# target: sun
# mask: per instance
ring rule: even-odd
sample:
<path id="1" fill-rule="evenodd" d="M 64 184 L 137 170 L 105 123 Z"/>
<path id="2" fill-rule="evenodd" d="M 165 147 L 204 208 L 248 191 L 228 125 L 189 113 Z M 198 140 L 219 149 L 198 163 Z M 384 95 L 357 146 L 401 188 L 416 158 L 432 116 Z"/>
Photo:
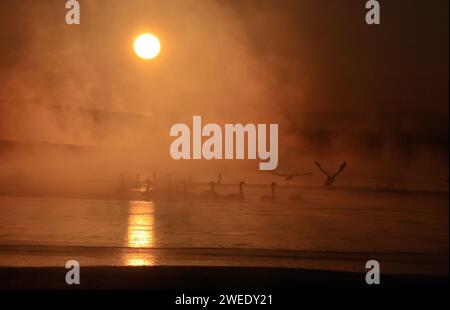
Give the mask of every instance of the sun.
<path id="1" fill-rule="evenodd" d="M 149 33 L 145 33 L 140 35 L 135 39 L 134 44 L 134 50 L 137 55 L 141 58 L 147 60 L 155 58 L 159 54 L 161 49 L 161 45 L 159 39 L 154 35 Z"/>

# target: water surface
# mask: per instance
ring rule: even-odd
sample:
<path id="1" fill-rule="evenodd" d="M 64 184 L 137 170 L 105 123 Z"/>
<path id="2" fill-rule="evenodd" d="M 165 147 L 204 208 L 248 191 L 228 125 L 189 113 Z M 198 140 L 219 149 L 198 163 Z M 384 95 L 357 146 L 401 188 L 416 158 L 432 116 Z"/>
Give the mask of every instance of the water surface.
<path id="1" fill-rule="evenodd" d="M 294 202 L 288 201 L 288 197 L 301 192 L 298 188 L 279 188 L 277 203 L 266 202 L 261 196 L 267 195 L 267 188 L 253 186 L 248 188 L 245 202 L 157 202 L 141 201 L 0 197 L 0 266 L 63 266 L 68 259 L 78 259 L 82 265 L 213 265 L 294 267 L 357 271 L 364 270 L 364 262 L 369 259 L 378 259 L 386 271 L 394 273 L 448 273 L 448 196 L 441 194 L 426 194 L 415 192 L 368 191 L 345 189 L 328 190 L 308 188 L 301 189 L 302 199 Z"/>

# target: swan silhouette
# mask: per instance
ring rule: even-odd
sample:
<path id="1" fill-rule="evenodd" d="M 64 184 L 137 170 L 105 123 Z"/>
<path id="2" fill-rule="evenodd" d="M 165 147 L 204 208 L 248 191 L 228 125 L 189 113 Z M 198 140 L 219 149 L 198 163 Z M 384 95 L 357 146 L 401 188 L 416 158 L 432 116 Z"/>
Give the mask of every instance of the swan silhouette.
<path id="1" fill-rule="evenodd" d="M 216 200 L 219 198 L 219 194 L 215 191 L 215 183 L 211 181 L 211 182 L 208 183 L 210 187 L 210 189 L 199 194 L 198 194 L 197 198 L 198 198 L 201 200 Z"/>
<path id="2" fill-rule="evenodd" d="M 347 162 L 343 162 L 339 168 L 339 170 L 333 175 L 331 175 L 325 171 L 322 167 L 319 162 L 316 161 L 315 163 L 321 172 L 325 174 L 327 178 L 324 184 L 326 187 L 332 186 L 335 181 L 337 176 L 344 170 L 347 164 L 345 163 Z"/>
<path id="3" fill-rule="evenodd" d="M 183 201 L 190 201 L 190 202 L 196 199 L 198 195 L 188 191 L 189 185 L 190 185 L 188 181 L 186 180 L 184 180 L 181 182 L 182 186 L 182 191 L 178 193 L 176 193 L 177 199 Z"/>
<path id="4" fill-rule="evenodd" d="M 274 182 L 273 181 L 270 185 L 271 189 L 271 195 L 262 195 L 260 198 L 262 201 L 273 202 L 277 201 L 276 193 L 275 189 L 277 184 Z"/>
<path id="5" fill-rule="evenodd" d="M 147 200 L 151 200 L 156 192 L 158 190 L 156 190 L 152 187 L 152 183 L 150 179 L 148 177 L 145 182 L 146 183 L 146 187 L 144 192 L 142 194 L 142 199 Z"/>
<path id="6" fill-rule="evenodd" d="M 239 193 L 228 194 L 220 195 L 220 197 L 222 200 L 229 201 L 241 201 L 245 200 L 244 191 L 243 189 L 246 184 L 243 180 L 239 184 Z"/>
<path id="7" fill-rule="evenodd" d="M 151 187 L 151 183 L 152 184 L 149 178 L 147 178 L 145 182 L 146 182 L 146 186 L 145 193 L 149 192 Z"/>
<path id="8" fill-rule="evenodd" d="M 172 201 L 173 196 L 172 193 L 172 183 L 170 173 L 166 176 L 168 177 L 168 181 L 167 188 L 156 188 L 151 186 L 152 182 L 148 178 L 146 181 L 146 189 L 144 193 L 142 195 L 143 199 L 157 201 L 155 200 L 162 201 Z"/>

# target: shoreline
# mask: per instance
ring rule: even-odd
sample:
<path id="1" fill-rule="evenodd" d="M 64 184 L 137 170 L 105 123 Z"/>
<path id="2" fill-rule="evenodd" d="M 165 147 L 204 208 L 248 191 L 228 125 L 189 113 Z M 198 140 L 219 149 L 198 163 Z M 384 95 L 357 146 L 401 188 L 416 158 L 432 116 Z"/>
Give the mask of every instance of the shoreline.
<path id="1" fill-rule="evenodd" d="M 101 290 L 105 289 L 130 290 L 180 290 L 189 289 L 194 290 L 243 289 L 278 290 L 317 290 L 325 289 L 354 290 L 379 289 L 383 290 L 402 289 L 448 289 L 448 276 L 418 275 L 385 275 L 381 274 L 381 285 L 367 285 L 365 281 L 365 273 L 343 272 L 316 270 L 276 268 L 242 267 L 213 267 L 181 266 L 128 267 L 99 266 L 97 267 L 82 267 L 80 271 L 80 285 L 66 285 L 65 276 L 68 269 L 57 267 L 0 267 L 0 290 Z"/>
<path id="2" fill-rule="evenodd" d="M 77 191 L 71 192 L 63 192 L 55 190 L 51 191 L 36 190 L 32 191 L 0 190 L 0 198 L 14 198 L 37 199 L 78 199 L 87 200 L 118 201 L 142 200 L 142 195 L 144 191 L 137 190 L 131 191 L 125 195 L 119 194 L 114 190 L 108 191 L 101 191 L 81 192 Z M 429 198 L 448 199 L 449 191 L 446 189 L 421 189 L 376 187 L 360 187 L 356 186 L 350 187 L 336 187 L 328 188 L 321 186 L 289 185 L 280 185 L 281 188 L 290 189 L 299 189 L 305 191 L 319 191 L 349 192 L 373 195 L 392 195 L 402 197 L 416 197 Z M 266 184 L 251 184 L 250 187 L 256 187 L 267 186 Z M 196 183 L 196 186 L 207 186 L 209 183 Z M 235 184 L 223 184 L 222 186 L 228 187 L 235 186 Z M 288 202 L 281 200 L 277 203 Z"/>

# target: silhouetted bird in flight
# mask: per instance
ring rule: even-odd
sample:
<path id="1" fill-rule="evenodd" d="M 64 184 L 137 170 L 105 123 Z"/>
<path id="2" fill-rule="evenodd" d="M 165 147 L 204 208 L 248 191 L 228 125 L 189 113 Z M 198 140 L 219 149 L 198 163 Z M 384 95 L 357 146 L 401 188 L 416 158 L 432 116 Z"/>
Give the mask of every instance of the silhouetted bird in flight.
<path id="1" fill-rule="evenodd" d="M 325 182 L 325 186 L 330 186 L 335 182 L 335 178 L 344 170 L 346 166 L 346 162 L 343 162 L 340 167 L 338 171 L 333 175 L 331 175 L 325 171 L 317 161 L 315 163 L 316 165 L 320 170 L 323 173 L 327 176 L 327 178 Z"/>

